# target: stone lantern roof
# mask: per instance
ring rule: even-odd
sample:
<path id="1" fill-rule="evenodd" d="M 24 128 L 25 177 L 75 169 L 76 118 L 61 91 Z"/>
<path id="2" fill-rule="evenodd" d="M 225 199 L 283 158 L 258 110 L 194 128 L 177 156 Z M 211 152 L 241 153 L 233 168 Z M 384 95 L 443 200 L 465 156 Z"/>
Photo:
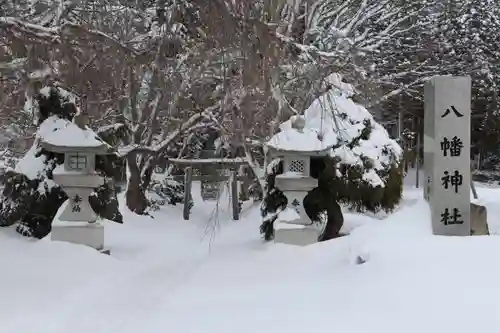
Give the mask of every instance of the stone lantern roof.
<path id="1" fill-rule="evenodd" d="M 321 133 L 314 129 L 304 126 L 307 125 L 303 116 L 294 116 L 289 119 L 290 127 L 284 128 L 278 133 L 273 136 L 266 144 L 268 148 L 275 152 L 289 154 L 306 156 L 327 155 L 328 150 L 333 147 L 323 139 Z"/>
<path id="2" fill-rule="evenodd" d="M 50 151 L 58 153 L 79 152 L 93 153 L 97 155 L 103 155 L 112 153 L 112 147 L 98 137 L 98 135 L 88 127 L 88 119 L 86 115 L 82 114 L 76 114 L 72 122 L 67 122 L 66 126 L 63 127 L 45 135 L 42 140 L 42 147 Z"/>

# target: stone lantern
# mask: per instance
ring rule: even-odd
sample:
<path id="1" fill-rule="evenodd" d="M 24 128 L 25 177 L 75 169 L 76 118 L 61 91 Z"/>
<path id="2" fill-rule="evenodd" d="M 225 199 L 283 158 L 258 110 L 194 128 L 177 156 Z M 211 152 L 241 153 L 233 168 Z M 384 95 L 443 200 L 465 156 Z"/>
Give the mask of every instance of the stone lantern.
<path id="1" fill-rule="evenodd" d="M 51 239 L 57 241 L 63 241 L 90 246 L 104 252 L 104 226 L 97 222 L 97 215 L 90 206 L 89 197 L 94 189 L 104 184 L 104 178 L 98 175 L 95 170 L 95 163 L 96 155 L 110 154 L 110 146 L 101 140 L 87 125 L 86 115 L 75 115 L 73 122 L 68 122 L 67 126 L 55 131 L 44 137 L 41 144 L 43 148 L 51 152 L 64 154 L 64 163 L 53 170 L 53 179 L 66 193 L 69 199 L 61 206 L 59 218 L 52 225 Z"/>
<path id="2" fill-rule="evenodd" d="M 288 200 L 288 206 L 286 210 L 280 213 L 274 225 L 275 242 L 297 245 L 306 245 L 317 242 L 322 230 L 310 220 L 305 211 L 303 201 L 308 192 L 318 186 L 318 181 L 310 176 L 311 157 L 327 156 L 330 147 L 326 145 L 317 131 L 305 127 L 305 119 L 300 116 L 295 116 L 290 119 L 291 127 L 283 130 L 271 138 L 267 144 L 270 153 L 273 158 L 281 158 L 283 162 L 283 174 L 276 175 L 275 186 L 282 191 Z"/>

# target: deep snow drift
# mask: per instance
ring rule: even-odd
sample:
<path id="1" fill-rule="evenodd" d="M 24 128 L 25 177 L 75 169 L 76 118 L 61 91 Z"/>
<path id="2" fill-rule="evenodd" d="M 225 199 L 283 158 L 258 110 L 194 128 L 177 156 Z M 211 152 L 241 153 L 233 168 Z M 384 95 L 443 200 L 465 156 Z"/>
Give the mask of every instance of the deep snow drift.
<path id="1" fill-rule="evenodd" d="M 11 229 L 0 229 L 1 272 L 0 277 L 0 333 L 53 333 L 200 332 L 275 333 L 334 332 L 357 333 L 376 332 L 391 333 L 452 332 L 456 333 L 478 331 L 495 333 L 500 331 L 500 289 L 495 288 L 500 280 L 500 243 L 496 236 L 459 238 L 431 236 L 427 207 L 420 191 L 407 186 L 400 209 L 386 218 L 346 214 L 346 229 L 351 235 L 335 240 L 303 248 L 262 243 L 258 230 L 260 222 L 258 207 L 247 204 L 243 209 L 241 221 L 230 221 L 229 203 L 221 200 L 220 211 L 216 212 L 213 203 L 200 203 L 199 190 L 193 190 L 195 202 L 191 221 L 183 221 L 181 207 L 166 207 L 155 214 L 155 219 L 124 213 L 124 225 L 107 223 L 107 245 L 112 249 L 112 256 L 105 256 L 85 247 L 52 242 L 48 239 L 37 241 L 23 239 Z M 488 207 L 490 228 L 493 233 L 500 231 L 500 189 L 478 187 L 480 201 Z"/>

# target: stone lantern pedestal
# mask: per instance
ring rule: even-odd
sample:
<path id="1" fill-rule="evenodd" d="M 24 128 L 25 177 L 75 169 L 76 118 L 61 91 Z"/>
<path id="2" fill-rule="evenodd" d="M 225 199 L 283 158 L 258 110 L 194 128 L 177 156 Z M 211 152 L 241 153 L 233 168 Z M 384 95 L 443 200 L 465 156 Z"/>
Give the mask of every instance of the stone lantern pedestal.
<path id="1" fill-rule="evenodd" d="M 306 128 L 304 118 L 294 116 L 291 120 L 291 128 L 282 131 L 275 135 L 267 144 L 274 157 L 280 157 L 283 162 L 283 174 L 276 176 L 275 185 L 287 197 L 288 203 L 286 210 L 280 213 L 274 224 L 274 242 L 296 245 L 307 245 L 318 242 L 321 232 L 320 226 L 314 224 L 306 214 L 303 204 L 304 199 L 309 192 L 318 186 L 318 181 L 310 176 L 310 159 L 314 156 L 325 156 L 329 147 L 324 146 L 317 132 Z"/>
<path id="2" fill-rule="evenodd" d="M 52 224 L 51 240 L 62 241 L 89 246 L 105 253 L 110 254 L 104 248 L 104 226 L 97 222 L 97 215 L 90 206 L 89 197 L 94 190 L 104 184 L 104 179 L 95 172 L 95 156 L 109 154 L 109 146 L 99 139 L 97 135 L 82 122 L 81 115 L 76 115 L 73 123 L 68 122 L 67 126 L 48 135 L 42 142 L 43 148 L 49 151 L 64 154 L 64 164 L 56 167 L 53 173 L 53 179 L 67 193 L 68 199 L 60 209 L 60 213 Z"/>
<path id="3" fill-rule="evenodd" d="M 318 186 L 318 180 L 308 176 L 285 173 L 276 177 L 275 186 L 284 193 L 288 200 L 289 205 L 295 210 L 298 215 L 298 218 L 288 222 L 295 224 L 310 224 L 311 222 L 306 213 L 303 205 L 303 201 L 308 192 Z"/>
<path id="4" fill-rule="evenodd" d="M 53 222 L 52 227 L 51 240 L 63 241 L 90 246 L 98 250 L 104 250 L 104 226 L 97 222 L 97 216 L 90 205 L 89 198 L 94 189 L 104 184 L 104 179 L 96 175 L 79 175 L 77 174 L 69 175 L 62 170 L 56 169 L 53 174 L 54 181 L 59 184 L 68 196 L 68 200 L 63 205 L 61 213 L 57 221 Z"/>
<path id="5" fill-rule="evenodd" d="M 279 215 L 274 227 L 275 243 L 281 243 L 299 245 L 308 245 L 317 242 L 321 232 L 319 228 L 310 220 L 305 211 L 303 204 L 304 199 L 308 192 L 317 187 L 317 180 L 309 176 L 286 173 L 276 176 L 275 186 L 284 193 L 288 200 L 288 210 Z"/>

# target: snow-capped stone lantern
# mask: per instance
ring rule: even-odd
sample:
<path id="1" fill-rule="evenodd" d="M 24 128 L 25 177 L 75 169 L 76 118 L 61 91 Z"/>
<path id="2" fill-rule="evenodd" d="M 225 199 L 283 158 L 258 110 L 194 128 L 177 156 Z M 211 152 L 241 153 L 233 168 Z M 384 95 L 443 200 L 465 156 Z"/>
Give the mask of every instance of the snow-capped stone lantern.
<path id="1" fill-rule="evenodd" d="M 311 157 L 326 156 L 330 148 L 323 141 L 320 134 L 316 130 L 305 127 L 305 119 L 301 116 L 294 116 L 290 118 L 290 127 L 283 129 L 267 142 L 267 147 L 272 157 L 283 159 L 283 174 L 276 175 L 275 186 L 284 193 L 288 201 L 288 207 L 278 215 L 278 219 L 274 222 L 274 242 L 298 245 L 307 245 L 317 242 L 321 232 L 320 227 L 313 224 L 305 212 L 303 201 L 308 192 L 318 186 L 318 181 L 310 176 Z"/>
<path id="2" fill-rule="evenodd" d="M 68 198 L 59 210 L 60 214 L 54 220 L 52 227 L 51 239 L 55 241 L 63 241 L 90 246 L 104 252 L 104 226 L 97 222 L 97 215 L 90 206 L 89 197 L 94 189 L 104 184 L 104 178 L 95 173 L 95 163 L 96 155 L 110 154 L 110 146 L 101 140 L 87 125 L 88 119 L 84 114 L 77 114 L 72 122 L 68 122 L 67 126 L 51 133 L 43 138 L 41 147 L 52 152 L 65 154 L 64 163 L 53 170 L 53 179 L 66 193 Z"/>

